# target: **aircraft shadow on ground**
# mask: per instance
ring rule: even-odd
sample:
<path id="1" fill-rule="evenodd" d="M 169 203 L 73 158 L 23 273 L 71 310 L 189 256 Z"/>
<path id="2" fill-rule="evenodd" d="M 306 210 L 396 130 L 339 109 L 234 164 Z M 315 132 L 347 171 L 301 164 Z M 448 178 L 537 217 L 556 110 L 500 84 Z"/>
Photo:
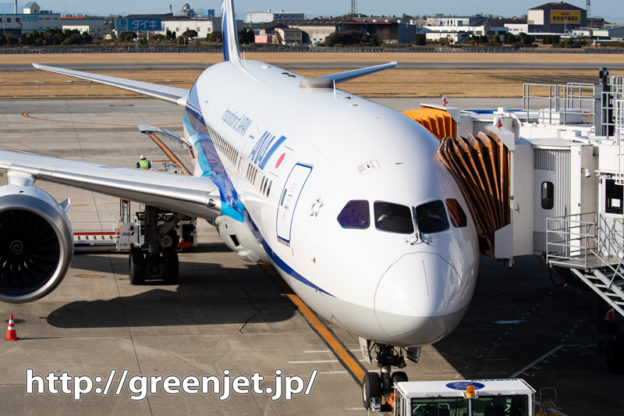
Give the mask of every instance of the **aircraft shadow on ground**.
<path id="1" fill-rule="evenodd" d="M 147 281 L 146 286 L 131 286 L 128 277 L 128 261 L 127 257 L 103 256 L 88 254 L 74 259 L 74 265 L 87 262 L 92 273 L 110 273 L 111 267 L 118 279 L 117 284 L 121 296 L 106 300 L 76 301 L 62 306 L 48 314 L 47 321 L 50 325 L 63 328 L 95 328 L 137 326 L 169 326 L 268 323 L 285 321 L 293 317 L 296 309 L 288 300 L 273 276 L 266 274 L 255 265 L 250 265 L 245 268 L 226 268 L 214 263 L 199 263 L 180 260 L 180 285 L 166 285 L 161 281 Z"/>
<path id="2" fill-rule="evenodd" d="M 535 256 L 527 256 L 519 259 L 512 269 L 483 257 L 475 293 L 468 311 L 456 329 L 448 336 L 433 346 L 463 378 L 488 378 L 509 377 L 540 356 L 561 344 L 590 344 L 594 342 L 589 324 L 578 326 L 579 320 L 589 321 L 593 310 L 592 294 L 571 286 L 555 288 L 549 279 L 548 271 Z"/>

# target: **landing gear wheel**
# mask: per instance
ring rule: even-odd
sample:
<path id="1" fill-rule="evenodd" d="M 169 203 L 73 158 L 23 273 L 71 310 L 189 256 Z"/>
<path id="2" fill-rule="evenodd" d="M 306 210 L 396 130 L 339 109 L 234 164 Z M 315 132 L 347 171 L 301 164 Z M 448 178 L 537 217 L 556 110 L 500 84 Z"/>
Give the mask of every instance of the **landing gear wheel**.
<path id="1" fill-rule="evenodd" d="M 179 282 L 179 266 L 178 255 L 176 251 L 172 249 L 168 249 L 163 251 L 164 282 L 168 284 L 175 284 Z"/>
<path id="2" fill-rule="evenodd" d="M 607 365 L 610 371 L 616 374 L 624 374 L 624 334 L 619 334 L 613 342 L 613 347 L 606 359 Z"/>
<path id="3" fill-rule="evenodd" d="M 369 372 L 365 375 L 362 386 L 363 398 L 363 404 L 364 408 L 368 410 L 370 408 L 371 398 L 381 398 L 381 380 L 379 374 L 374 372 Z"/>
<path id="4" fill-rule="evenodd" d="M 141 285 L 145 283 L 145 260 L 142 252 L 140 248 L 135 247 L 131 248 L 129 256 L 129 277 L 131 284 L 136 285 Z"/>
<path id="5" fill-rule="evenodd" d="M 392 373 L 391 377 L 392 385 L 393 387 L 395 383 L 408 381 L 408 378 L 406 373 L 402 371 L 399 371 Z"/>

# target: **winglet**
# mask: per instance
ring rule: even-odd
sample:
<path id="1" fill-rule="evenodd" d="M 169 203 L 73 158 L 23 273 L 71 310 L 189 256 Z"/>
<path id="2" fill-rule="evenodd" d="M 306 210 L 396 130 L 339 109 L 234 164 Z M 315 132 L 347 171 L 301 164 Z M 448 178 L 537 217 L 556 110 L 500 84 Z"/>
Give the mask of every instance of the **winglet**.
<path id="1" fill-rule="evenodd" d="M 241 60 L 240 56 L 237 32 L 236 19 L 234 9 L 233 0 L 222 0 L 222 32 L 223 48 L 224 60 L 227 61 L 239 62 Z"/>

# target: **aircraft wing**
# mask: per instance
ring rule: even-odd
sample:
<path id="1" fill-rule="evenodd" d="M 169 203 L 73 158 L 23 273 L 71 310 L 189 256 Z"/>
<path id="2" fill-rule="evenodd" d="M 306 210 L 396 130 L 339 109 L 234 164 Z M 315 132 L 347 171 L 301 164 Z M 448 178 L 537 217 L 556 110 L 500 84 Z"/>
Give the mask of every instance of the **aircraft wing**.
<path id="1" fill-rule="evenodd" d="M 352 79 L 370 74 L 387 69 L 396 67 L 397 63 L 398 62 L 394 61 L 389 63 L 368 67 L 349 71 L 328 75 L 320 77 L 323 78 L 327 78 L 332 80 L 336 83 L 347 81 Z"/>
<path id="2" fill-rule="evenodd" d="M 162 85 L 103 75 L 61 68 L 54 67 L 33 63 L 32 65 L 37 69 L 53 72 L 86 80 L 124 89 L 143 94 L 185 106 L 187 97 L 189 92 L 188 90 Z"/>
<path id="3" fill-rule="evenodd" d="M 0 169 L 15 171 L 30 175 L 35 178 L 76 187 L 159 207 L 202 218 L 213 219 L 219 215 L 221 210 L 220 194 L 216 185 L 209 178 L 176 175 L 153 171 L 99 164 L 38 155 L 0 147 Z"/>

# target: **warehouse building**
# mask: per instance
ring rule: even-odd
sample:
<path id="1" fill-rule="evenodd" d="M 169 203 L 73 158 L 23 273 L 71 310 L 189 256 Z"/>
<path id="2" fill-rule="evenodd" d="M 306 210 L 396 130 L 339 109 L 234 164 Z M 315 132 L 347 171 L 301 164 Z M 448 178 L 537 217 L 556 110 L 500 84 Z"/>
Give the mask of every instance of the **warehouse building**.
<path id="1" fill-rule="evenodd" d="M 528 28 L 530 33 L 566 33 L 578 28 L 587 27 L 587 14 L 586 10 L 562 1 L 563 2 L 547 3 L 528 10 L 527 20 Z"/>
<path id="2" fill-rule="evenodd" d="M 105 18 L 84 16 L 63 16 L 61 18 L 62 30 L 77 30 L 81 33 L 88 33 L 94 37 L 103 37 L 106 33 L 106 22 Z"/>

